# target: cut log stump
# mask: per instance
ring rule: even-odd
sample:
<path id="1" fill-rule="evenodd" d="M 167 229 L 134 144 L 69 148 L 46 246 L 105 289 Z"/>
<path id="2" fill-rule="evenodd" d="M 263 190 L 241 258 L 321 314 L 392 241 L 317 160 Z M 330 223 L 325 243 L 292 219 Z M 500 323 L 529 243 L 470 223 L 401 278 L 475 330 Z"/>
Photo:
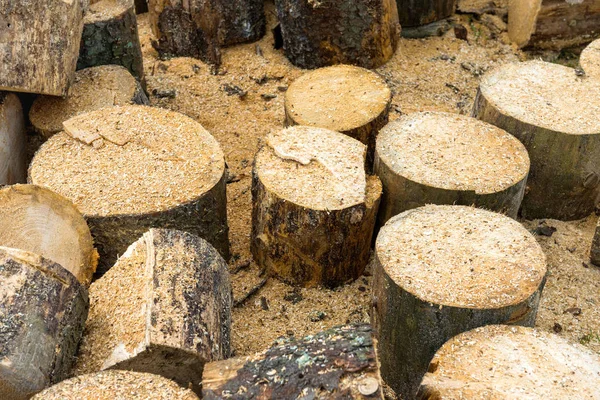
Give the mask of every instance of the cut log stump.
<path id="1" fill-rule="evenodd" d="M 226 214 L 226 172 L 223 153 L 218 143 L 200 124 L 181 114 L 157 108 L 141 106 L 125 106 L 101 109 L 74 117 L 64 123 L 65 131 L 50 138 L 40 149 L 32 162 L 29 173 L 29 182 L 47 187 L 71 200 L 86 218 L 100 255 L 98 273 L 103 274 L 128 247 L 150 228 L 171 228 L 190 232 L 203 238 L 213 245 L 226 260 L 229 256 L 228 228 Z"/>
<path id="2" fill-rule="evenodd" d="M 525 398 L 537 400 L 588 399 L 600 399 L 600 356 L 583 346 L 572 344 L 554 334 L 523 327 L 500 325 L 490 325 L 461 334 L 448 341 L 435 355 L 423 380 L 417 398 L 421 400 L 437 399 L 441 400 L 458 399 L 488 400 L 492 399 Z"/>
<path id="3" fill-rule="evenodd" d="M 69 91 L 68 97 L 64 98 L 53 96 L 40 96 L 35 99 L 29 112 L 30 121 L 36 131 L 45 137 L 49 137 L 63 130 L 63 122 L 77 115 L 106 107 L 134 104 L 149 104 L 149 100 L 139 84 L 135 79 L 124 67 L 115 65 L 104 65 L 84 69 L 76 72 L 74 82 Z"/>
<path id="4" fill-rule="evenodd" d="M 306 286 L 324 285 L 330 287 L 342 284 L 360 276 L 367 264 L 370 253 L 370 245 L 381 194 L 381 183 L 377 177 L 367 177 L 364 168 L 365 146 L 356 140 L 340 133 L 320 128 L 296 126 L 269 135 L 264 146 L 258 151 L 253 171 L 252 193 L 253 199 L 251 251 L 257 263 L 271 273 L 292 284 Z"/>
<path id="5" fill-rule="evenodd" d="M 327 399 L 383 399 L 376 355 L 370 326 L 365 324 L 336 327 L 299 340 L 292 338 L 279 339 L 269 350 L 251 357 L 226 360 L 207 364 L 204 371 L 202 398 L 206 400 L 226 398 L 233 393 L 238 400 L 249 399 L 263 400 L 272 399 L 299 399 L 304 398 Z"/>
<path id="6" fill-rule="evenodd" d="M 497 126 L 516 136 L 527 148 L 531 161 L 531 166 L 521 212 L 522 216 L 527 219 L 550 218 L 565 220 L 573 220 L 585 217 L 593 212 L 596 200 L 600 192 L 600 102 L 596 100 L 600 91 L 600 80 L 587 79 L 577 76 L 575 70 L 560 65 L 536 61 L 530 61 L 525 63 L 507 64 L 487 73 L 481 81 L 472 114 L 482 120 Z"/>
<path id="7" fill-rule="evenodd" d="M 511 217 L 516 218 L 524 193 L 529 167 L 529 158 L 525 147 L 514 137 L 501 129 L 473 118 L 456 114 L 433 112 L 425 112 L 406 115 L 383 128 L 377 139 L 375 171 L 382 181 L 384 190 L 377 223 L 380 227 L 390 218 L 407 210 L 429 204 L 470 205 L 504 213 Z"/>
<path id="8" fill-rule="evenodd" d="M 286 125 L 304 125 L 324 128 L 343 133 L 358 140 L 367 146 L 367 171 L 372 169 L 375 140 L 379 130 L 387 124 L 392 97 L 391 90 L 384 80 L 376 73 L 359 67 L 340 65 L 315 70 L 304 75 L 294 81 L 287 90 L 285 96 Z"/>
<path id="9" fill-rule="evenodd" d="M 0 398 L 14 400 L 28 399 L 34 394 L 50 385 L 66 378 L 71 370 L 88 311 L 88 298 L 87 289 L 69 272 L 59 265 L 36 254 L 11 248 L 0 247 L 0 280 L 2 284 L 0 292 L 0 390 Z"/>
<path id="10" fill-rule="evenodd" d="M 533 326 L 545 280 L 546 266 L 545 255 L 533 236 L 518 222 L 501 214 L 466 206 L 431 205 L 408 211 L 390 219 L 378 235 L 375 248 L 372 321 L 378 332 L 382 377 L 402 398 L 414 398 L 422 378 L 434 353 L 451 337 L 474 328 L 490 324 L 509 324 Z"/>
<path id="11" fill-rule="evenodd" d="M 341 0 L 319 1 L 293 0 L 275 0 L 283 39 L 283 48 L 286 56 L 296 67 L 312 69 L 338 64 L 351 64 L 371 69 L 381 66 L 393 56 L 399 39 L 400 29 L 396 0 Z"/>
<path id="12" fill-rule="evenodd" d="M 231 290 L 227 265 L 215 249 L 205 241 L 191 234 L 174 230 L 152 229 L 130 247 L 127 251 L 103 277 L 94 282 L 90 288 L 90 313 L 81 345 L 76 368 L 78 374 L 108 369 L 130 370 L 157 374 L 173 380 L 199 393 L 203 367 L 206 362 L 224 359 L 230 356 Z"/>
<path id="13" fill-rule="evenodd" d="M 580 66 L 588 77 L 596 79 L 600 79 L 600 39 L 594 41 L 583 50 L 580 56 Z"/>
<path id="14" fill-rule="evenodd" d="M 429 24 L 449 17 L 453 15 L 457 4 L 457 0 L 397 0 L 397 5 L 400 25 L 403 27 L 414 27 Z"/>
<path id="15" fill-rule="evenodd" d="M 9 185 L 17 183 L 22 183 L 26 182 L 27 168 L 26 156 L 27 136 L 25 130 L 25 125 L 22 105 L 17 95 L 10 93 L 4 93 L 0 92 L 0 185 Z"/>

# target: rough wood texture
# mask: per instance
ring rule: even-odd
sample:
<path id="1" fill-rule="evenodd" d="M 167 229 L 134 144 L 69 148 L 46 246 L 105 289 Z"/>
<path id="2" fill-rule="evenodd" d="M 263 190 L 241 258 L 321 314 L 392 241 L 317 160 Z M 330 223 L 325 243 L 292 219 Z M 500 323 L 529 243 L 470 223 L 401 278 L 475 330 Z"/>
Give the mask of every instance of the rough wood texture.
<path id="1" fill-rule="evenodd" d="M 580 56 L 580 65 L 583 70 L 587 76 L 596 79 L 600 78 L 600 39 L 594 41 L 583 50 Z"/>
<path id="2" fill-rule="evenodd" d="M 600 266 L 600 219 L 595 230 L 591 245 L 590 254 L 590 260 L 594 265 L 599 266 Z"/>
<path id="3" fill-rule="evenodd" d="M 90 312 L 76 367 L 78 373 L 87 373 L 105 369 L 131 370 L 159 374 L 199 393 L 203 367 L 206 362 L 227 358 L 230 354 L 230 335 L 232 295 L 227 265 L 215 249 L 205 241 L 191 234 L 174 230 L 152 229 L 130 247 L 127 251 L 103 277 L 94 282 L 90 288 Z"/>
<path id="4" fill-rule="evenodd" d="M 593 400 L 600 399 L 600 356 L 582 346 L 570 343 L 556 335 L 523 327 L 499 325 L 492 325 L 473 330 L 459 335 L 448 341 L 436 354 L 430 364 L 429 371 L 424 378 L 417 397 L 420 400 L 448 400 L 452 399 L 497 400 L 524 398 L 535 400 L 588 399 Z"/>
<path id="5" fill-rule="evenodd" d="M 403 27 L 413 27 L 427 24 L 447 18 L 454 14 L 456 8 L 457 0 L 397 0 L 397 5 L 400 25 Z"/>
<path id="6" fill-rule="evenodd" d="M 544 253 L 530 233 L 517 222 L 505 216 L 476 208 L 460 206 L 425 206 L 399 215 L 389 220 L 377 237 L 374 269 L 372 322 L 378 333 L 382 378 L 404 399 L 414 398 L 422 378 L 434 353 L 450 338 L 464 331 L 490 324 L 510 324 L 533 326 L 545 280 L 546 266 Z"/>
<path id="7" fill-rule="evenodd" d="M 9 185 L 17 183 L 23 183 L 26 181 L 27 169 L 26 154 L 27 136 L 25 130 L 25 125 L 22 106 L 19 98 L 15 94 L 0 92 L 0 185 Z"/>
<path id="8" fill-rule="evenodd" d="M 2 284 L 0 291 L 0 358 L 2 362 L 0 366 L 0 398 L 15 400 L 28 399 L 32 395 L 50 385 L 66 378 L 75 359 L 75 353 L 82 333 L 88 310 L 88 297 L 86 288 L 79 283 L 73 275 L 59 265 L 36 254 L 14 249 L 0 247 L 0 280 Z"/>
<path id="9" fill-rule="evenodd" d="M 66 95 L 75 71 L 83 24 L 83 10 L 87 4 L 86 0 L 74 0 L 70 1 L 60 0 L 37 1 L 13 0 L 0 0 L 0 59 L 0 90 L 45 94 L 59 96 Z"/>
<path id="10" fill-rule="evenodd" d="M 396 0 L 340 0 L 318 1 L 294 0 L 275 0 L 282 33 L 284 53 L 293 64 L 302 68 L 312 69 L 337 64 L 351 64 L 371 69 L 379 67 L 391 58 L 396 48 L 400 33 Z"/>
<path id="11" fill-rule="evenodd" d="M 237 399 L 255 399 L 259 400 L 308 398 L 313 399 L 383 399 L 374 342 L 369 324 L 336 327 L 302 339 L 286 338 L 279 339 L 273 347 L 263 353 L 243 359 L 233 359 L 207 364 L 203 376 L 203 385 L 202 398 L 207 400 L 227 398 L 231 396 Z"/>
<path id="12" fill-rule="evenodd" d="M 593 212 L 600 190 L 600 104 L 591 93 L 600 93 L 600 81 L 578 77 L 573 69 L 539 61 L 530 61 L 525 63 L 507 64 L 487 73 L 481 81 L 473 112 L 473 116 L 504 129 L 519 139 L 527 148 L 531 161 L 531 167 L 521 211 L 522 216 L 527 219 L 546 218 L 573 220 L 585 217 Z"/>

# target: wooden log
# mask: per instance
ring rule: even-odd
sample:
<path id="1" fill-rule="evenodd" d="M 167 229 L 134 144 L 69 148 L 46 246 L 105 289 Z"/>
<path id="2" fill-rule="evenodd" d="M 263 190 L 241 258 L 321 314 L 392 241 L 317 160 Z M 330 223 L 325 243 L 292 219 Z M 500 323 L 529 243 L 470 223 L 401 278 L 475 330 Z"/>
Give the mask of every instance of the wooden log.
<path id="1" fill-rule="evenodd" d="M 588 77 L 594 78 L 596 79 L 600 78 L 600 39 L 594 41 L 583 50 L 580 56 L 580 66 Z"/>
<path id="2" fill-rule="evenodd" d="M 102 109 L 77 116 L 65 122 L 65 132 L 55 135 L 42 145 L 32 162 L 29 172 L 29 182 L 47 187 L 71 200 L 86 218 L 100 255 L 98 272 L 104 273 L 131 244 L 152 227 L 172 228 L 190 232 L 204 238 L 216 248 L 226 260 L 229 256 L 228 230 L 226 212 L 226 171 L 223 153 L 217 141 L 197 122 L 181 114 L 157 108 L 134 105 Z"/>
<path id="3" fill-rule="evenodd" d="M 486 14 L 492 14 L 496 15 L 503 16 L 507 15 L 508 11 L 508 0 L 458 0 L 457 5 L 457 12 L 461 13 L 465 13 L 481 15 Z"/>
<path id="4" fill-rule="evenodd" d="M 257 153 L 253 170 L 252 193 L 253 198 L 251 248 L 255 261 L 270 273 L 292 284 L 307 286 L 322 285 L 332 287 L 358 278 L 366 267 L 370 253 L 370 245 L 381 194 L 381 183 L 377 177 L 366 177 L 364 168 L 365 146 L 348 136 L 321 128 L 296 126 L 268 135 L 265 146 Z"/>
<path id="5" fill-rule="evenodd" d="M 135 79 L 124 67 L 115 65 L 104 65 L 84 69 L 76 72 L 73 84 L 70 88 L 68 96 L 64 98 L 53 96 L 40 96 L 35 99 L 29 112 L 29 119 L 35 130 L 45 137 L 49 137 L 63 130 L 63 122 L 77 115 L 102 108 L 130 104 L 149 104 L 149 100 L 140 85 Z"/>
<path id="6" fill-rule="evenodd" d="M 572 344 L 554 334 L 523 327 L 500 325 L 490 325 L 461 334 L 453 338 L 443 345 L 430 363 L 429 371 L 423 379 L 417 398 L 421 400 L 528 398 L 532 400 L 589 399 L 598 398 L 600 383 L 600 356 L 592 351 L 580 345 Z"/>
<path id="7" fill-rule="evenodd" d="M 399 22 L 402 27 L 414 27 L 429 24 L 449 17 L 453 15 L 455 11 L 457 3 L 457 0 L 397 0 L 397 7 L 399 15 Z"/>
<path id="8" fill-rule="evenodd" d="M 524 193 L 529 167 L 529 158 L 525 147 L 514 137 L 501 129 L 470 117 L 440 112 L 421 112 L 407 115 L 385 126 L 377 139 L 375 173 L 381 178 L 384 189 L 377 223 L 380 227 L 390 218 L 407 210 L 429 204 L 445 204 L 470 205 L 503 213 L 516 219 Z"/>
<path id="9" fill-rule="evenodd" d="M 533 47 L 543 49 L 558 50 L 588 43 L 600 35 L 600 0 L 509 0 L 508 17 L 508 32 L 510 39 L 520 47 Z"/>
<path id="10" fill-rule="evenodd" d="M 227 398 L 232 396 L 239 400 L 248 399 L 264 400 L 271 399 L 294 399 L 307 398 L 330 399 L 383 399 L 381 380 L 379 376 L 374 340 L 371 334 L 371 327 L 367 324 L 359 324 L 336 327 L 302 339 L 288 338 L 278 339 L 274 346 L 264 352 L 251 357 L 226 360 L 207 364 L 204 371 L 202 398 L 206 400 Z"/>
<path id="11" fill-rule="evenodd" d="M 367 146 L 367 171 L 372 170 L 375 139 L 380 129 L 387 124 L 392 97 L 391 90 L 384 80 L 376 73 L 362 68 L 346 65 L 340 65 L 315 70 L 304 75 L 294 81 L 289 87 L 285 94 L 285 112 L 287 125 L 304 125 L 324 128 L 343 133 L 358 140 Z"/>
<path id="12" fill-rule="evenodd" d="M 26 153 L 27 139 L 22 105 L 17 95 L 10 93 L 6 93 L 0 92 L 0 185 L 9 185 L 17 183 L 24 183 L 26 180 L 27 170 Z"/>
<path id="13" fill-rule="evenodd" d="M 590 259 L 591 263 L 597 266 L 600 266 L 600 220 L 599 220 L 595 230 L 591 245 L 590 254 Z"/>
<path id="14" fill-rule="evenodd" d="M 422 378 L 434 353 L 451 337 L 474 328 L 490 324 L 510 324 L 533 326 L 545 280 L 546 258 L 535 238 L 518 222 L 503 215 L 472 207 L 430 205 L 405 212 L 389 220 L 378 235 L 375 248 L 372 323 L 377 328 L 382 377 L 404 399 L 414 398 Z"/>
<path id="15" fill-rule="evenodd" d="M 84 326 L 88 309 L 88 300 L 87 289 L 69 272 L 59 265 L 36 254 L 11 248 L 0 247 L 0 280 L 2 284 L 0 291 L 0 381 L 0 398 L 14 400 L 29 399 L 32 395 L 50 385 L 65 379 L 68 375 L 75 359 L 75 354 Z"/>
<path id="16" fill-rule="evenodd" d="M 135 242 L 108 272 L 90 286 L 90 312 L 76 367 L 77 374 L 94 372 L 105 369 L 114 369 L 153 373 L 178 382 L 182 386 L 191 388 L 199 394 L 203 367 L 206 362 L 224 359 L 230 356 L 230 335 L 232 296 L 227 265 L 215 249 L 205 241 L 191 234 L 174 230 L 152 229 Z"/>
<path id="17" fill-rule="evenodd" d="M 497 126 L 516 136 L 527 148 L 531 161 L 531 167 L 521 211 L 522 216 L 527 219 L 550 218 L 565 220 L 580 219 L 592 213 L 600 190 L 600 105 L 590 93 L 600 93 L 600 81 L 579 77 L 573 69 L 539 61 L 530 61 L 525 63 L 507 64 L 487 73 L 481 80 L 472 115 L 482 120 Z"/>
<path id="18" fill-rule="evenodd" d="M 87 0 L 54 0 L 35 2 L 20 0 L 0 0 L 0 27 L 0 52 L 2 59 L 0 66 L 0 90 L 19 92 L 27 92 L 60 96 L 66 95 L 75 71 L 83 24 L 83 10 Z"/>
<path id="19" fill-rule="evenodd" d="M 400 33 L 396 0 L 364 0 L 360 1 L 350 0 L 311 1 L 301 0 L 276 0 L 277 11 L 281 27 L 285 55 L 296 67 L 312 69 L 337 64 L 351 64 L 370 69 L 378 68 L 392 57 L 396 49 Z"/>

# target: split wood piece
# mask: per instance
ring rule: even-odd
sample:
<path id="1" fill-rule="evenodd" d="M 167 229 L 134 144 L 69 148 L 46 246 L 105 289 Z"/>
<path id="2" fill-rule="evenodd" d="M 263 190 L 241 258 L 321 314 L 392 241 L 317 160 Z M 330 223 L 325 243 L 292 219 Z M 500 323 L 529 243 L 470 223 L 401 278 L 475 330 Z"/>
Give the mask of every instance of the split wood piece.
<path id="1" fill-rule="evenodd" d="M 510 39 L 520 47 L 533 47 L 543 49 L 558 50 L 588 43 L 600 35 L 600 0 L 567 0 L 563 1 L 551 0 L 509 0 L 508 17 L 508 32 Z"/>
<path id="2" fill-rule="evenodd" d="M 351 64 L 371 69 L 381 66 L 393 56 L 399 40 L 400 30 L 396 0 L 334 0 L 326 1 L 286 0 L 275 0 L 281 28 L 285 55 L 293 64 L 301 68 L 311 69 L 338 64 Z"/>
<path id="3" fill-rule="evenodd" d="M 28 399 L 34 394 L 54 383 L 59 382 L 69 376 L 88 311 L 88 298 L 87 289 L 79 283 L 73 275 L 61 266 L 36 254 L 11 248 L 0 247 L 0 321 L 0 398 L 15 400 Z"/>
<path id="4" fill-rule="evenodd" d="M 600 266 L 600 220 L 599 220 L 595 230 L 594 235 L 592 241 L 590 252 L 590 259 L 591 263 L 597 266 Z"/>
<path id="5" fill-rule="evenodd" d="M 26 181 L 27 169 L 26 154 L 27 138 L 22 105 L 17 95 L 10 93 L 4 93 L 0 92 L 0 185 L 8 185 L 18 183 L 23 183 Z"/>
<path id="6" fill-rule="evenodd" d="M 380 133 L 377 139 L 375 171 L 382 181 L 384 189 L 377 223 L 380 227 L 390 218 L 407 210 L 429 204 L 445 204 L 470 205 L 504 213 L 515 219 L 524 194 L 529 167 L 529 158 L 525 147 L 514 137 L 501 129 L 473 118 L 456 114 L 435 112 L 424 112 L 407 115 L 387 125 Z"/>
<path id="7" fill-rule="evenodd" d="M 431 362 L 428 373 L 424 377 L 418 396 L 420 400 L 438 399 L 443 400 L 455 399 L 492 400 L 526 398 L 534 400 L 591 399 L 600 399 L 600 356 L 581 345 L 572 344 L 556 335 L 523 327 L 500 325 L 490 325 L 461 334 L 453 338 L 443 345 Z"/>
<path id="8" fill-rule="evenodd" d="M 152 229 L 130 247 L 127 251 L 103 277 L 95 281 L 90 288 L 90 311 L 76 366 L 77 374 L 94 372 L 104 369 L 114 369 L 153 373 L 173 380 L 199 393 L 203 367 L 206 362 L 220 360 L 230 356 L 230 334 L 232 298 L 227 265 L 215 249 L 205 241 L 188 233 L 172 230 Z"/>
<path id="9" fill-rule="evenodd" d="M 313 398 L 324 399 L 383 399 L 381 380 L 379 375 L 377 358 L 371 328 L 368 324 L 359 324 L 336 327 L 301 339 L 289 338 L 278 339 L 274 346 L 264 352 L 251 357 L 226 360 L 207 364 L 204 371 L 202 398 L 206 400 L 225 398 L 233 394 L 236 399 L 258 399 L 256 400 Z"/>
<path id="10" fill-rule="evenodd" d="M 488 73 L 482 78 L 472 114 L 482 120 L 497 126 L 516 136 L 527 148 L 531 161 L 531 166 L 521 212 L 526 219 L 549 218 L 564 220 L 580 219 L 592 213 L 600 190 L 600 104 L 596 96 L 600 91 L 600 80 L 587 79 L 577 76 L 574 69 L 540 61 L 531 61 L 523 63 L 506 64 Z"/>
<path id="11" fill-rule="evenodd" d="M 2 29 L 0 36 L 0 52 L 2 59 L 0 66 L 0 90 L 19 92 L 27 92 L 60 96 L 65 96 L 73 78 L 77 61 L 83 24 L 83 11 L 87 4 L 87 0 L 74 0 L 70 1 L 60 0 L 38 1 L 34 2 L 22 0 L 0 0 L 0 22 Z"/>
<path id="12" fill-rule="evenodd" d="M 30 182 L 47 187 L 71 200 L 86 218 L 100 255 L 98 273 L 103 274 L 128 247 L 151 227 L 172 228 L 190 232 L 204 238 L 216 248 L 225 259 L 229 258 L 228 228 L 226 214 L 226 171 L 223 153 L 217 141 L 197 122 L 181 114 L 157 108 L 141 106 L 126 106 L 101 109 L 72 118 L 64 123 L 65 132 L 55 135 L 42 145 L 32 162 L 29 173 Z"/>
<path id="13" fill-rule="evenodd" d="M 102 108 L 107 107 L 131 104 L 150 104 L 148 99 L 140 85 L 130 73 L 124 67 L 115 65 L 106 65 L 83 69 L 76 72 L 74 81 L 69 91 L 69 95 L 65 98 L 53 96 L 40 96 L 35 99 L 29 112 L 30 121 L 36 131 L 45 137 L 49 137 L 63 130 L 63 122 L 77 115 Z"/>
<path id="14" fill-rule="evenodd" d="M 340 133 L 320 128 L 296 126 L 269 135 L 264 146 L 258 152 L 253 170 L 252 193 L 253 198 L 251 250 L 256 262 L 268 271 L 289 283 L 308 287 L 322 285 L 333 287 L 358 278 L 368 263 L 371 242 L 381 191 L 381 183 L 377 177 L 366 177 L 364 168 L 365 146 L 356 140 Z"/>
<path id="15" fill-rule="evenodd" d="M 129 371 L 116 371 L 111 370 L 75 377 L 55 385 L 35 395 L 31 400 L 79 400 L 83 399 L 104 400 L 139 400 L 143 399 L 164 400 L 198 400 L 198 397 L 191 390 L 182 388 L 174 382 L 163 377 L 151 374 Z"/>
<path id="16" fill-rule="evenodd" d="M 594 41 L 583 50 L 580 56 L 580 65 L 583 70 L 587 76 L 596 79 L 600 78 L 600 39 Z"/>
<path id="17" fill-rule="evenodd" d="M 391 90 L 384 80 L 377 73 L 358 67 L 346 65 L 340 65 L 315 70 L 304 75 L 294 81 L 289 87 L 285 95 L 285 112 L 287 125 L 304 125 L 324 128 L 340 132 L 355 138 L 367 146 L 367 171 L 372 169 L 375 140 L 379 130 L 387 124 L 392 97 Z"/>
<path id="18" fill-rule="evenodd" d="M 490 324 L 510 324 L 533 326 L 545 280 L 546 258 L 535 238 L 518 222 L 501 214 L 465 206 L 430 205 L 405 212 L 389 220 L 378 235 L 375 248 L 372 321 L 378 332 L 382 377 L 402 398 L 414 398 L 422 378 L 434 353 L 451 337 L 474 328 Z"/>
<path id="19" fill-rule="evenodd" d="M 399 17 L 399 22 L 402 27 L 412 27 L 424 25 L 444 19 L 453 15 L 455 11 L 457 3 L 457 0 L 396 0 Z"/>

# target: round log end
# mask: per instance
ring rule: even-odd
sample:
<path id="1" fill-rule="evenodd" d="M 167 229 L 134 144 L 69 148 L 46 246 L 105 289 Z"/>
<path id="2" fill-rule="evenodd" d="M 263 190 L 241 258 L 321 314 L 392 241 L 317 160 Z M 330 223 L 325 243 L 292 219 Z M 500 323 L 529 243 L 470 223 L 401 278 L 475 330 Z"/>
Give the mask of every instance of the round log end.
<path id="1" fill-rule="evenodd" d="M 91 3 L 85 14 L 83 19 L 84 25 L 89 24 L 94 24 L 100 22 L 107 22 L 120 17 L 134 7 L 133 1 L 113 0 L 102 0 Z"/>
<path id="2" fill-rule="evenodd" d="M 588 77 L 595 78 L 600 78 L 600 39 L 597 39 L 587 46 L 582 52 L 580 56 L 580 65 L 583 70 Z"/>

